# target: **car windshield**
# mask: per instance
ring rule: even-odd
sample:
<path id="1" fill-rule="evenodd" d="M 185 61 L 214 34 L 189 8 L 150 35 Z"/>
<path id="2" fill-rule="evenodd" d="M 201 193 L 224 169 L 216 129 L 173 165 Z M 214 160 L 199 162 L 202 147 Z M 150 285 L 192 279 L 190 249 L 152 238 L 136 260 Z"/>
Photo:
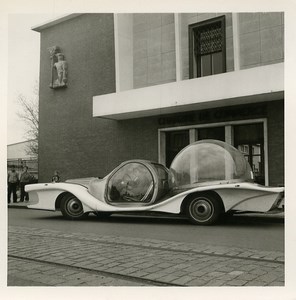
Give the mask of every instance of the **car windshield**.
<path id="1" fill-rule="evenodd" d="M 189 145 L 180 152 L 173 161 L 170 168 L 174 179 L 174 185 L 179 186 L 217 181 L 226 181 L 230 182 L 243 181 L 253 181 L 253 175 L 249 165 L 242 153 L 230 145 L 220 141 L 212 140 L 202 140 Z"/>
<path id="2" fill-rule="evenodd" d="M 107 194 L 109 202 L 149 202 L 152 198 L 154 190 L 154 185 L 153 178 L 151 173 L 145 165 L 138 163 L 132 162 L 124 165 L 119 169 L 113 175 L 109 180 L 108 185 L 108 190 Z"/>

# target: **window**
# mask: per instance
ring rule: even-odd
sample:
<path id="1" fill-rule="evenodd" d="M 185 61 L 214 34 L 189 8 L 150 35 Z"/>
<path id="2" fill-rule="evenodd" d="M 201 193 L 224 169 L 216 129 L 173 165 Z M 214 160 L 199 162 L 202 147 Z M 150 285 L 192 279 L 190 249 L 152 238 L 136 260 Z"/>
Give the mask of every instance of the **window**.
<path id="1" fill-rule="evenodd" d="M 246 159 L 249 163 L 253 171 L 254 175 L 255 182 L 265 185 L 264 162 L 264 141 L 263 126 L 262 122 L 257 124 L 253 124 L 241 125 L 234 126 L 234 146 L 240 150 L 244 155 Z"/>
<path id="2" fill-rule="evenodd" d="M 225 34 L 225 16 L 223 16 L 201 22 L 189 25 L 189 77 L 191 78 L 207 76 L 226 72 L 226 57 Z"/>
<path id="3" fill-rule="evenodd" d="M 186 146 L 189 144 L 189 130 L 180 130 L 178 131 L 167 132 L 166 135 L 166 166 L 169 167 L 175 157 L 179 152 L 181 150 Z"/>
<path id="4" fill-rule="evenodd" d="M 164 128 L 159 131 L 159 139 L 160 143 L 159 148 L 159 162 L 169 167 L 178 152 L 191 143 L 205 139 L 212 139 L 224 141 L 230 144 L 242 152 L 245 158 L 249 163 L 253 171 L 255 182 L 264 185 L 268 185 L 269 183 L 268 173 L 267 128 L 267 119 L 255 119 L 249 120 L 224 122 L 213 124 L 191 125 L 180 128 Z"/>

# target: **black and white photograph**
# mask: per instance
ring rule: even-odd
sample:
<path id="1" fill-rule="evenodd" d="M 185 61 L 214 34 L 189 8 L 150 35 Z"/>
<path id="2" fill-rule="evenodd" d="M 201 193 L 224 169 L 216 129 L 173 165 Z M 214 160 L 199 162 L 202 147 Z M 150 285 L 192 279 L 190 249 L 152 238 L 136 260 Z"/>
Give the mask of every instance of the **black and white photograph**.
<path id="1" fill-rule="evenodd" d="M 37 4 L 30 0 L 27 5 L 16 0 L 5 4 L 5 12 L 1 13 L 1 35 L 4 41 L 2 60 L 5 68 L 2 93 L 4 108 L 1 129 L 4 138 L 1 177 L 3 213 L 1 299 L 85 298 L 94 299 L 221 299 L 295 299 L 295 239 L 293 217 L 293 156 L 295 97 L 294 65 L 295 33 L 295 4 L 291 1 L 223 1 L 195 1 L 152 3 L 129 1 L 125 4 L 118 1 L 87 1 L 77 4 L 67 0 Z"/>

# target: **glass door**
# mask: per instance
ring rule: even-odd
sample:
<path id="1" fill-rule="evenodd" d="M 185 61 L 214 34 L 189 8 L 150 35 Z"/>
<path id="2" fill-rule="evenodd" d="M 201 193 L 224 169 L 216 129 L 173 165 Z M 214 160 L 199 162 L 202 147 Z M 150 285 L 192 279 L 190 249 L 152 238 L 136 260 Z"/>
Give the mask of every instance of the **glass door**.
<path id="1" fill-rule="evenodd" d="M 254 175 L 254 180 L 258 183 L 264 185 L 265 183 L 265 176 L 264 169 L 265 171 L 264 162 L 264 142 L 263 123 L 259 123 L 255 124 L 239 125 L 234 126 L 234 146 L 242 152 L 249 163 L 253 171 Z"/>
<path id="2" fill-rule="evenodd" d="M 186 146 L 189 145 L 189 130 L 181 130 L 177 131 L 174 131 L 166 132 L 166 167 L 170 167 L 171 164 L 176 155 Z"/>
<path id="3" fill-rule="evenodd" d="M 219 126 L 221 127 L 214 127 L 202 128 L 198 129 L 198 140 L 209 139 L 213 139 L 223 141 L 225 141 L 225 127 L 223 126 Z"/>

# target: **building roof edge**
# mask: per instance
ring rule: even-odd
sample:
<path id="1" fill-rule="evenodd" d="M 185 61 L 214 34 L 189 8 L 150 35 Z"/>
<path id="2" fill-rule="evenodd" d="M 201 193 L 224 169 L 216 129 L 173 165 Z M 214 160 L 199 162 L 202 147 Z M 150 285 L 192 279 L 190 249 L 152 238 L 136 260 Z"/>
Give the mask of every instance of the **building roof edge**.
<path id="1" fill-rule="evenodd" d="M 37 139 L 29 139 L 31 140 L 27 140 L 13 143 L 9 144 L 7 144 L 7 146 L 11 146 L 19 144 L 29 143 L 30 142 L 37 141 Z"/>
<path id="2" fill-rule="evenodd" d="M 40 32 L 45 29 L 53 26 L 58 24 L 76 17 L 82 15 L 82 13 L 75 13 L 71 14 L 67 14 L 63 16 L 61 16 L 51 20 L 38 25 L 31 27 L 31 30 L 38 32 Z"/>

